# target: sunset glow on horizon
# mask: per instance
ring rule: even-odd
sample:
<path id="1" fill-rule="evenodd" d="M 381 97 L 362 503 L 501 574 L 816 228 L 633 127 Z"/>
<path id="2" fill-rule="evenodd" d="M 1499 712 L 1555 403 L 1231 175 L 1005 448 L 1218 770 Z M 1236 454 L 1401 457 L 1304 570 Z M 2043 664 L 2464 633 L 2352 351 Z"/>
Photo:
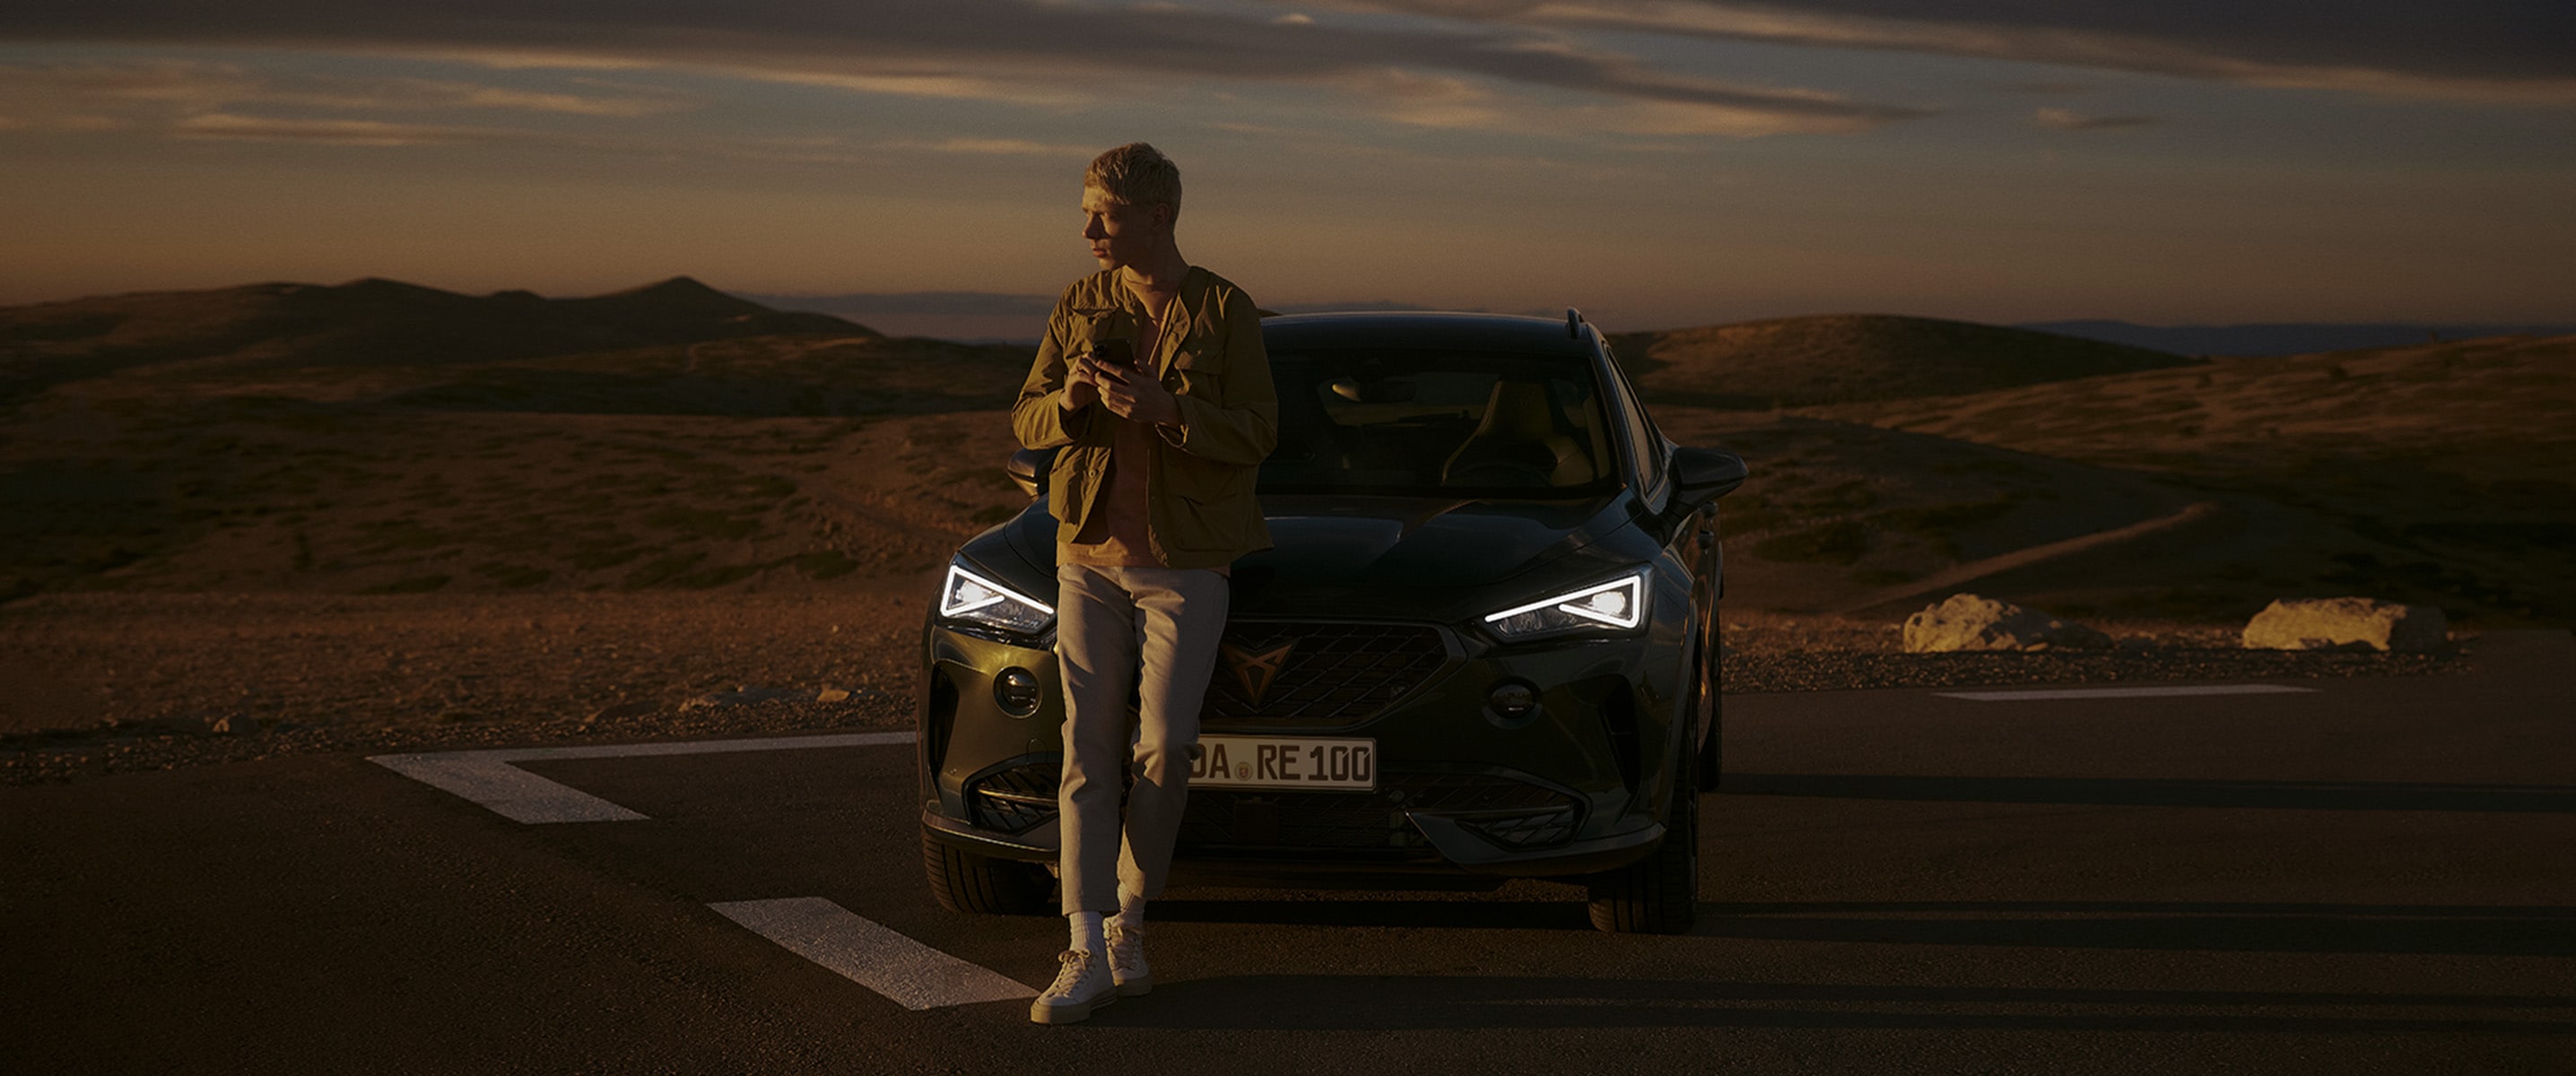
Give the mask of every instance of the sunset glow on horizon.
<path id="1" fill-rule="evenodd" d="M 2576 14 L 2552 2 L 2422 4 L 2313 21 L 2308 6 L 1806 0 L 1753 6 L 1713 0 L 1368 0 L 1114 4 L 1025 0 L 860 4 L 391 3 L 322 7 L 263 0 L 211 9 L 159 0 L 29 0 L 0 15 L 0 304 L 104 293 L 384 276 L 464 292 L 600 293 L 680 274 L 758 296 L 948 292 L 1048 298 L 1092 265 L 1078 238 L 1079 175 L 1090 154 L 1126 140 L 1153 141 L 1183 167 L 1182 249 L 1272 306 L 1383 302 L 1516 311 L 1578 305 L 1613 329 L 1647 329 L 1804 313 L 1873 311 L 1981 320 L 2548 322 L 2576 315 Z"/>

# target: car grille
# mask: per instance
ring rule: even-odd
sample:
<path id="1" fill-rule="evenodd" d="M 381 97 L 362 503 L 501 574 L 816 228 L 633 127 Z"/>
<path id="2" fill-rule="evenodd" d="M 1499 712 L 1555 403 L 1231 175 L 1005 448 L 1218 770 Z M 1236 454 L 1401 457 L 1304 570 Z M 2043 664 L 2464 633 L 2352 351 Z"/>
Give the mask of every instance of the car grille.
<path id="1" fill-rule="evenodd" d="M 1274 723 L 1325 727 L 1350 725 L 1373 717 L 1435 675 L 1448 660 L 1447 648 L 1438 629 L 1427 626 L 1353 623 L 1269 623 L 1240 621 L 1229 624 L 1223 640 L 1232 652 L 1221 652 L 1205 699 L 1202 721 Z M 1273 654 L 1283 647 L 1289 648 L 1274 677 L 1265 685 L 1244 659 Z"/>
<path id="2" fill-rule="evenodd" d="M 1390 773 L 1381 775 L 1381 788 L 1372 792 L 1287 792 L 1192 789 L 1177 845 L 1183 849 L 1427 849 L 1427 840 L 1404 817 L 1409 810 L 1456 816 L 1472 830 L 1507 848 L 1540 848 L 1570 840 L 1581 817 L 1581 802 L 1571 795 L 1514 778 L 1476 774 Z"/>

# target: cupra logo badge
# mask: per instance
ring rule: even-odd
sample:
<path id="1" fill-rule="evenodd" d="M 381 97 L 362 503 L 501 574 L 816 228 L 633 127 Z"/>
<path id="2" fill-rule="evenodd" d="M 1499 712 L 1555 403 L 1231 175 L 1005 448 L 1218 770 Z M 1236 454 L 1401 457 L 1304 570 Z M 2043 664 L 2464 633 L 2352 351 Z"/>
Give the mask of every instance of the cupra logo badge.
<path id="1" fill-rule="evenodd" d="M 1258 707 L 1297 643 L 1292 640 L 1267 651 L 1256 653 L 1229 643 L 1220 644 L 1220 653 L 1234 673 L 1250 703 Z"/>

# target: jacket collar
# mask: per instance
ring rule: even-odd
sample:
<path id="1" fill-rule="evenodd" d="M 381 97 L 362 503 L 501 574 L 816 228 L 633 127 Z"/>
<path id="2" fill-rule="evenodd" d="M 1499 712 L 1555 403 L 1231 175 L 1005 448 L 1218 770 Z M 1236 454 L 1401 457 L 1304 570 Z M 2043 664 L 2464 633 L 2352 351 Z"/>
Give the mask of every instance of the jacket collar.
<path id="1" fill-rule="evenodd" d="M 1156 376 L 1167 374 L 1182 344 L 1204 304 L 1213 274 L 1198 265 L 1190 265 L 1187 270 L 1177 294 L 1165 312 L 1162 332 L 1153 357 Z M 1124 284 L 1116 271 L 1107 271 L 1104 283 L 1117 305 L 1129 311 L 1143 325 L 1143 305 Z"/>

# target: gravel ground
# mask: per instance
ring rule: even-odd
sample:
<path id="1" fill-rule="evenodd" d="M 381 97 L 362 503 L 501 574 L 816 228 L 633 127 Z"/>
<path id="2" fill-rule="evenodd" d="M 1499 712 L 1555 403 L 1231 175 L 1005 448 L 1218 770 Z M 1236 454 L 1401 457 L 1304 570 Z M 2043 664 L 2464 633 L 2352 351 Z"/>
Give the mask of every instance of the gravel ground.
<path id="1" fill-rule="evenodd" d="M 13 688 L 0 725 L 0 784 L 36 783 L 317 752 L 377 753 L 592 740 L 601 742 L 908 727 L 912 718 L 912 660 L 923 607 L 901 588 L 801 594 L 330 597 L 286 595 L 51 595 L 0 607 L 0 657 Z M 2446 673 L 2459 668 L 2458 652 L 2410 655 L 2246 651 L 2234 646 L 2234 628 L 2181 624 L 2096 624 L 2122 641 L 2115 651 L 1904 655 L 1892 623 L 1757 614 L 1725 622 L 1723 682 L 1728 693 L 2145 681 L 2234 681 Z"/>
<path id="2" fill-rule="evenodd" d="M 2238 628 L 2168 622 L 2093 623 L 2120 643 L 2114 650 L 1910 654 L 1901 652 L 1898 624 L 1825 617 L 1807 618 L 1774 617 L 1726 622 L 1723 689 L 1730 694 L 1910 687 L 1951 687 L 2128 682 L 2254 681 L 2258 680 L 2435 674 L 2458 670 L 2460 650 L 2414 654 L 2246 650 L 2238 643 Z"/>

